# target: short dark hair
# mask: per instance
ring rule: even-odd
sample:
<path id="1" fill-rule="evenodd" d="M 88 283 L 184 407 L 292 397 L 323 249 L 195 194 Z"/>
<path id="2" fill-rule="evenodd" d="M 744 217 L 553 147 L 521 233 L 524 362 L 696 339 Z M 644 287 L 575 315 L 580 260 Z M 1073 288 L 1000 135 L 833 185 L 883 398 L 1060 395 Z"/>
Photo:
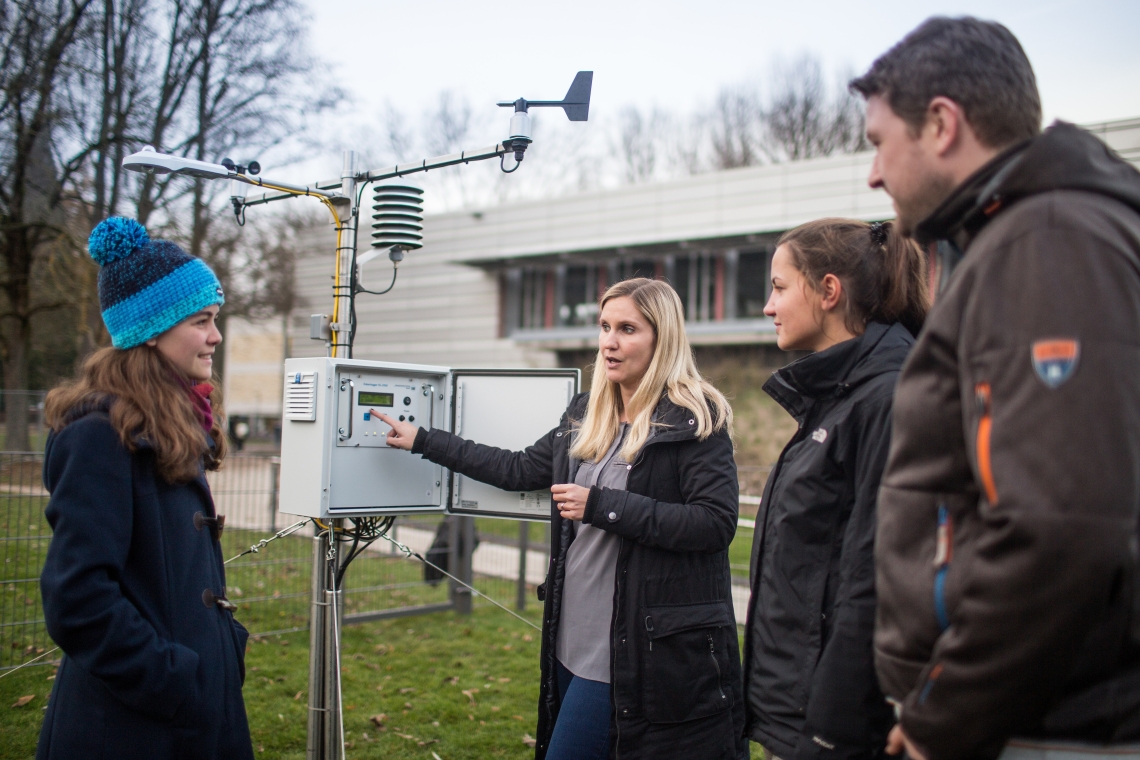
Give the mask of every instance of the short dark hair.
<path id="1" fill-rule="evenodd" d="M 865 97 L 882 96 L 896 114 L 916 132 L 923 126 L 931 99 L 940 96 L 947 97 L 962 108 L 967 121 L 981 142 L 989 148 L 1002 148 L 1040 134 L 1042 111 L 1034 73 L 1027 57 L 1016 37 L 1003 25 L 970 17 L 952 18 L 932 16 L 873 63 L 868 73 L 849 82 L 849 88 Z"/>

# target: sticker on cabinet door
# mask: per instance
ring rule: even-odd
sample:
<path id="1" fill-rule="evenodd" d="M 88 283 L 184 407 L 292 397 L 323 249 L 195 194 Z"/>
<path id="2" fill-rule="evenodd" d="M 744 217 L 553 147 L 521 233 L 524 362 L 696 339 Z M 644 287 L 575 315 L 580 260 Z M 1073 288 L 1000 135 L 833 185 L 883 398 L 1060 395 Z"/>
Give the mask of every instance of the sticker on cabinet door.
<path id="1" fill-rule="evenodd" d="M 549 511 L 549 505 L 550 495 L 548 491 L 535 491 L 519 493 L 519 508 L 525 512 L 536 513 L 545 513 Z"/>

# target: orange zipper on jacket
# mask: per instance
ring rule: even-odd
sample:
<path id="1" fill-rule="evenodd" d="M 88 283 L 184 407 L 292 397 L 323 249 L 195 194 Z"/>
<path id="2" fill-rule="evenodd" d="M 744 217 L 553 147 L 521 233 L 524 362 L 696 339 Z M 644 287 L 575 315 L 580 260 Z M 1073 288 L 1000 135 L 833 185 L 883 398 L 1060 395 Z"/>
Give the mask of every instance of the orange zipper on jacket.
<path id="1" fill-rule="evenodd" d="M 991 456 L 991 437 L 992 425 L 991 402 L 991 388 L 989 383 L 978 383 L 975 387 L 976 401 L 981 415 L 979 420 L 976 439 L 976 454 L 978 470 L 988 502 L 992 505 L 998 504 L 998 495 L 993 476 Z"/>

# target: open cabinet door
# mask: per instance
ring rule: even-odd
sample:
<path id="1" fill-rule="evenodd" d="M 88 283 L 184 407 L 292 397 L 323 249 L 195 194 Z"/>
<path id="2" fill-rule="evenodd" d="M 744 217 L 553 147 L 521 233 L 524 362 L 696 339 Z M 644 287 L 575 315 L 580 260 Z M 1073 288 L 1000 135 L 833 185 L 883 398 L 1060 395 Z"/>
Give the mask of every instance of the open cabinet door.
<path id="1" fill-rule="evenodd" d="M 557 426 L 571 399 L 578 391 L 581 373 L 577 370 L 475 370 L 452 370 L 452 431 L 463 438 L 487 445 L 518 451 L 526 448 Z M 508 492 L 456 473 L 451 473 L 448 513 L 464 515 L 550 521 L 550 493 L 548 489 L 531 492 Z"/>

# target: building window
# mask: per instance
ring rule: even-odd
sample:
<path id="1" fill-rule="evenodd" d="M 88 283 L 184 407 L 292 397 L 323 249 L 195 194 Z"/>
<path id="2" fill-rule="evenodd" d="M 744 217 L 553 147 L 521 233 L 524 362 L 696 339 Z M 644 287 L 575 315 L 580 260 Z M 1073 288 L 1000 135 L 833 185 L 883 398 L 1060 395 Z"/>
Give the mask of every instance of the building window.
<path id="1" fill-rule="evenodd" d="M 737 251 L 727 250 L 641 258 L 625 257 L 586 263 L 556 263 L 509 268 L 500 274 L 501 299 L 500 334 L 505 337 L 518 330 L 529 331 L 589 327 L 597 323 L 597 301 L 610 284 L 637 277 L 660 279 L 669 283 L 679 295 L 687 322 L 715 322 L 762 318 L 766 301 L 770 252 L 766 250 Z"/>
<path id="2" fill-rule="evenodd" d="M 766 251 L 742 253 L 738 257 L 737 293 L 737 317 L 746 319 L 763 317 L 763 310 L 767 302 L 770 283 L 769 269 L 770 253 Z"/>

